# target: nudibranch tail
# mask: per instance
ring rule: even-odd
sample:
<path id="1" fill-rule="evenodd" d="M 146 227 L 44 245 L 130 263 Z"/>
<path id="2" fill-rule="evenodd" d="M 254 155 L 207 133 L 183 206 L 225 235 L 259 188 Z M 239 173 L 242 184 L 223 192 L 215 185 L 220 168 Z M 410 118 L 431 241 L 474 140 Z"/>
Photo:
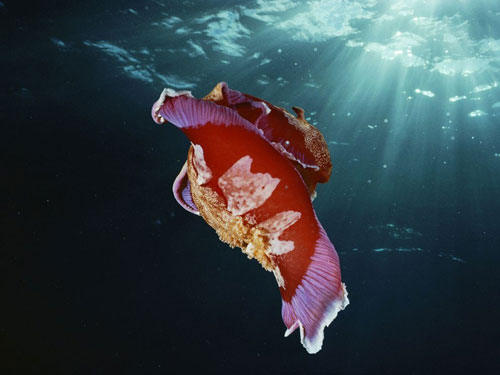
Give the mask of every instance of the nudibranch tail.
<path id="1" fill-rule="evenodd" d="M 282 303 L 282 317 L 287 329 L 285 333 L 285 338 L 299 327 L 301 342 L 310 354 L 316 353 L 321 349 L 324 336 L 323 330 L 336 318 L 339 311 L 344 309 L 349 303 L 345 286 L 341 281 L 340 267 L 337 254 L 325 231 L 318 222 L 320 229 L 314 252 L 310 260 L 310 264 L 301 278 L 291 297 L 286 290 L 281 290 L 283 298 Z"/>

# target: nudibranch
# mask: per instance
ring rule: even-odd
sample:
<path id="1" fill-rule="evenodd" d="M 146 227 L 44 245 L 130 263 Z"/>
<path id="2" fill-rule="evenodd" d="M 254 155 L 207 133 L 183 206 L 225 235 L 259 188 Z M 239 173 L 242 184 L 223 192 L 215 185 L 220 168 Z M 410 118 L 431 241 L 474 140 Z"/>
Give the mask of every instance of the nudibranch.
<path id="1" fill-rule="evenodd" d="M 233 247 L 240 247 L 248 257 L 257 259 L 266 270 L 273 272 L 279 287 L 282 300 L 282 318 L 287 328 L 286 337 L 299 327 L 302 344 L 310 354 L 321 350 L 324 335 L 323 331 L 349 303 L 345 286 L 342 282 L 338 255 L 316 215 L 312 204 L 316 185 L 328 181 L 332 168 L 329 152 L 322 134 L 305 120 L 303 110 L 293 106 L 296 116 L 264 100 L 231 89 L 222 81 L 203 99 L 195 99 L 189 91 L 164 90 L 152 108 L 152 118 L 159 124 L 170 122 L 183 131 L 191 142 L 186 161 L 173 185 L 173 193 L 180 205 L 188 211 L 201 216 L 217 233 L 220 239 Z"/>

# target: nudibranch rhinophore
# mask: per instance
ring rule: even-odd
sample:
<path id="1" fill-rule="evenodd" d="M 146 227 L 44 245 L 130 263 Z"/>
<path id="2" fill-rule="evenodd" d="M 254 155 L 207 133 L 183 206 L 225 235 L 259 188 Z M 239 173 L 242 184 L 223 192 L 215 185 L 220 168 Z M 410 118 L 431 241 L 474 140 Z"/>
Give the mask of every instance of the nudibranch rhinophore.
<path id="1" fill-rule="evenodd" d="M 342 282 L 338 256 L 334 247 L 316 216 L 312 203 L 316 185 L 328 181 L 332 167 L 329 152 L 322 134 L 305 120 L 303 110 L 293 106 L 296 116 L 261 99 L 231 89 L 222 81 L 203 99 L 195 99 L 189 91 L 164 90 L 152 108 L 152 118 L 159 124 L 170 122 L 182 130 L 191 142 L 186 161 L 173 185 L 173 193 L 180 205 L 188 211 L 201 216 L 217 233 L 222 241 L 233 247 L 240 247 L 248 257 L 257 259 L 265 269 L 274 273 L 282 298 L 282 318 L 287 328 L 286 337 L 299 327 L 302 344 L 310 354 L 322 349 L 323 331 L 349 303 L 345 286 Z"/>

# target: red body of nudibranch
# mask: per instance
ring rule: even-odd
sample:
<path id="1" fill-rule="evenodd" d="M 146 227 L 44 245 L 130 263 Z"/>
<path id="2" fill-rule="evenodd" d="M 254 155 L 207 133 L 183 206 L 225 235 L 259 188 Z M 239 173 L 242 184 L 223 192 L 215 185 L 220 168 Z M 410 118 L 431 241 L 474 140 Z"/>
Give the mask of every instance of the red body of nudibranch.
<path id="1" fill-rule="evenodd" d="M 238 246 L 250 257 L 256 258 L 267 269 L 275 274 L 283 301 L 282 316 L 287 327 L 286 336 L 299 327 L 302 342 L 308 352 L 315 353 L 321 349 L 324 329 L 348 303 L 347 293 L 341 281 L 338 256 L 316 216 L 311 201 L 316 183 L 326 181 L 330 175 L 331 165 L 325 141 L 317 130 L 303 120 L 302 111 L 297 109 L 298 119 L 283 110 L 259 99 L 229 89 L 222 82 L 203 100 L 194 99 L 189 93 L 165 90 L 152 109 L 153 118 L 159 123 L 169 121 L 181 129 L 192 142 L 187 161 L 174 184 L 174 194 L 181 205 L 189 211 L 201 215 L 217 232 L 222 240 L 233 246 Z"/>

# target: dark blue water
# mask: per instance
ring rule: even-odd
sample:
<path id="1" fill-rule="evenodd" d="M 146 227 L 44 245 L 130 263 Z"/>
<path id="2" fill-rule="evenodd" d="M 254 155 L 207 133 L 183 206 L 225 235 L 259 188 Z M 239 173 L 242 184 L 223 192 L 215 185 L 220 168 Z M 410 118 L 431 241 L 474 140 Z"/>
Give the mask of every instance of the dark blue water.
<path id="1" fill-rule="evenodd" d="M 0 1 L 0 59 L 3 89 L 0 98 L 1 154 L 0 327 L 0 368 L 3 373 L 231 373 L 362 374 L 497 373 L 500 369 L 499 291 L 500 125 L 500 4 L 496 1 L 247 1 L 52 1 L 34 4 L 21 1 Z M 190 90 L 200 98 L 219 81 L 289 109 L 293 104 L 304 108 L 309 121 L 322 131 L 328 143 L 334 167 L 331 182 L 317 189 L 316 212 L 340 254 L 342 270 L 351 303 L 326 330 L 323 350 L 311 356 L 300 345 L 298 333 L 284 339 L 280 297 L 271 273 L 220 241 L 209 226 L 177 205 L 170 186 L 185 160 L 189 142 L 175 127 L 154 125 L 148 112 L 164 87 Z"/>

